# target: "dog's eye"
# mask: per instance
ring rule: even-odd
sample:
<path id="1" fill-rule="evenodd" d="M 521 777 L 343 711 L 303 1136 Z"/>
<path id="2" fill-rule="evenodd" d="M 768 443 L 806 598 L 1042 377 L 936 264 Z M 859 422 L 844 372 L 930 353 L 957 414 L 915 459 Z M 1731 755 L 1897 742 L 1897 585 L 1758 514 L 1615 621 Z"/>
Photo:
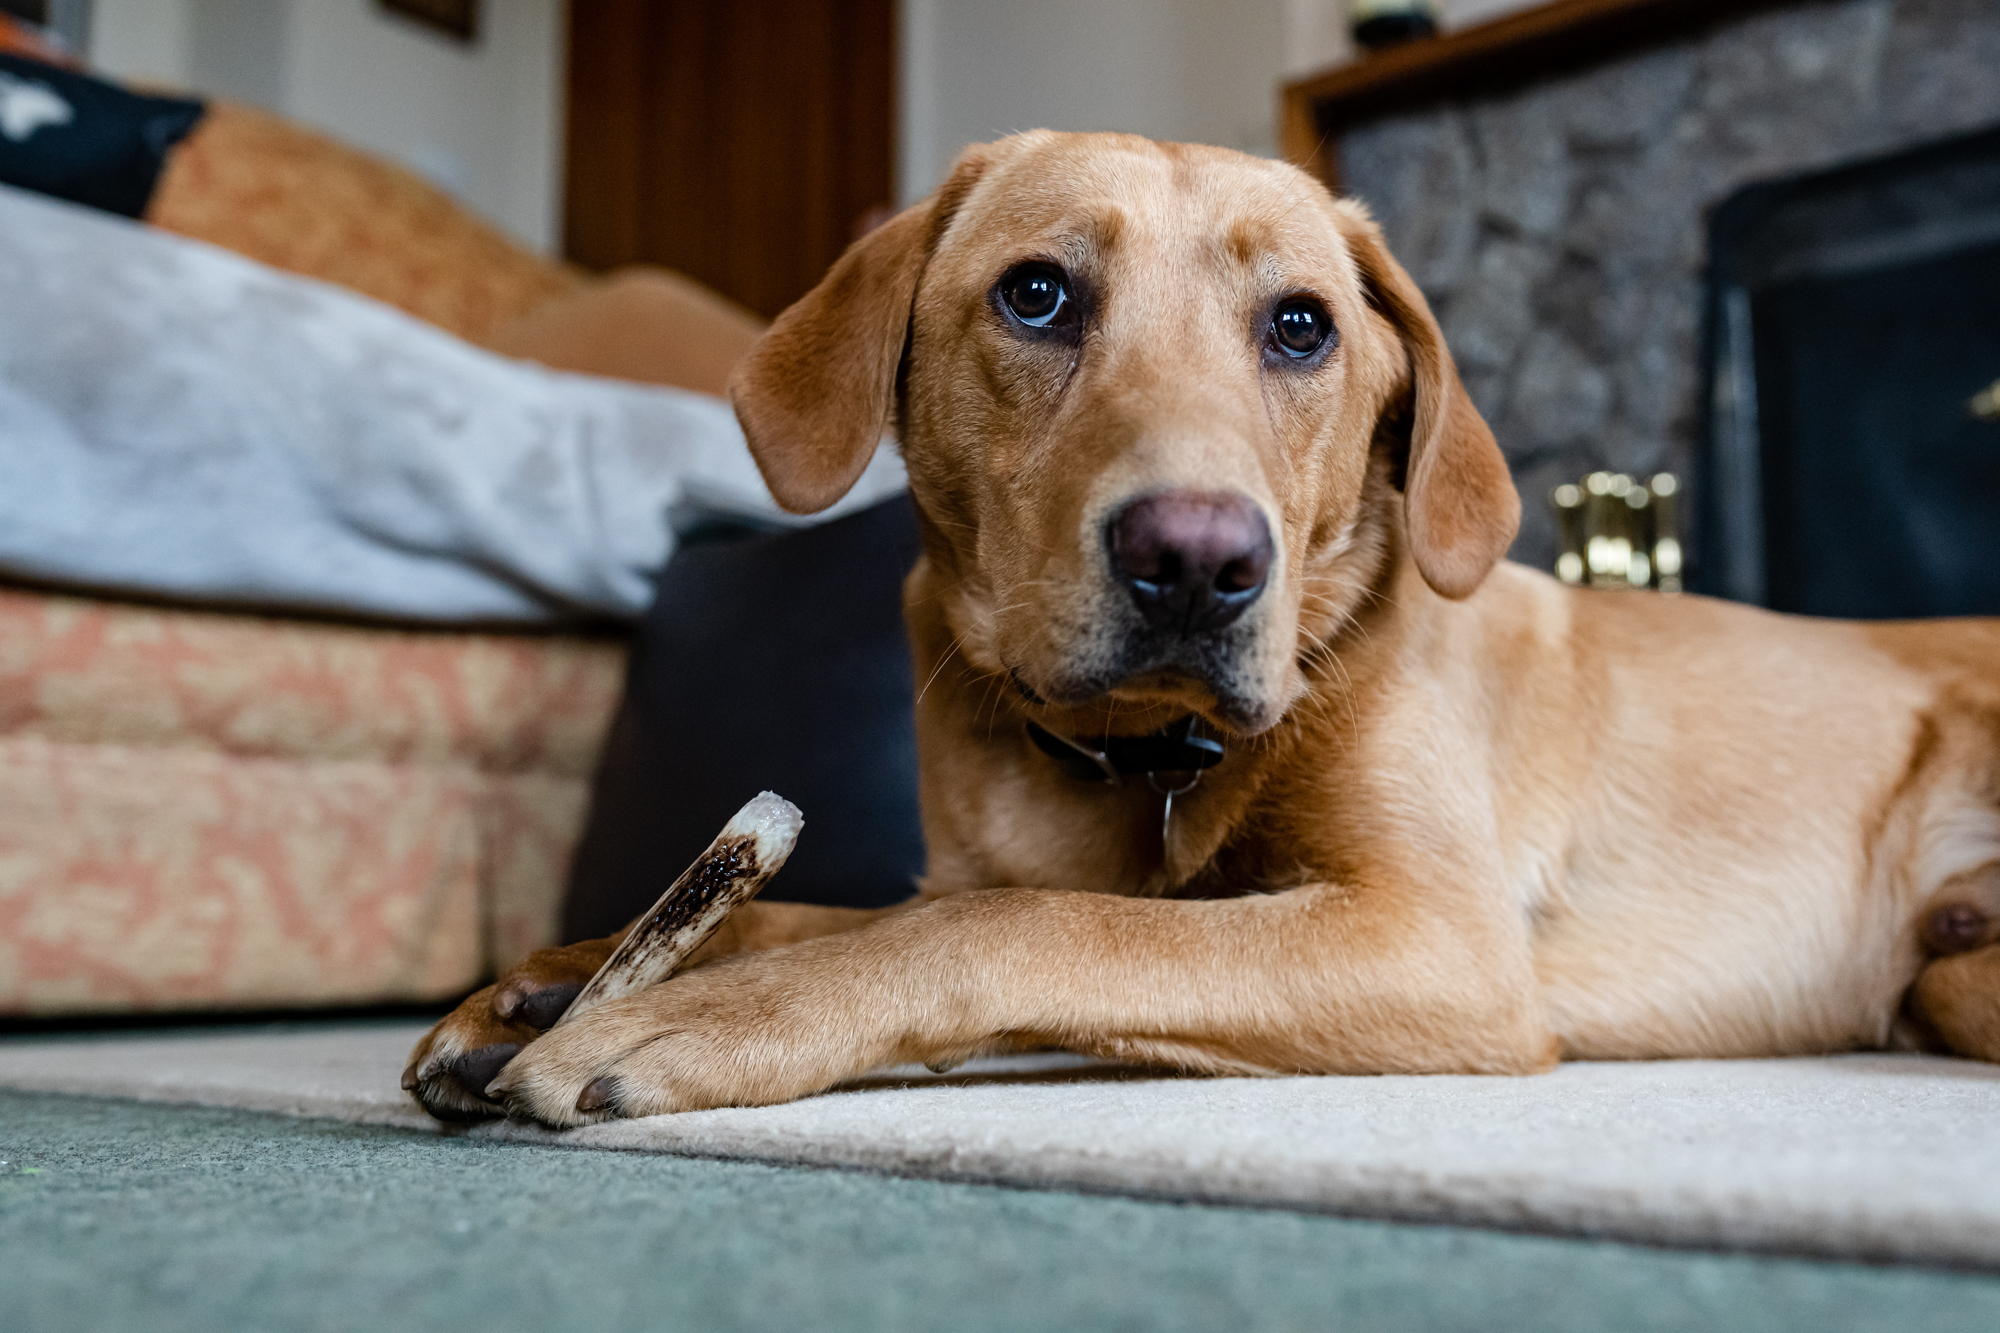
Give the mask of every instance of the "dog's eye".
<path id="1" fill-rule="evenodd" d="M 1274 313 L 1269 332 L 1278 350 L 1291 359 L 1303 359 L 1318 351 L 1327 341 L 1332 331 L 1332 323 L 1324 307 L 1316 301 L 1296 298 L 1283 302 Z"/>
<path id="2" fill-rule="evenodd" d="M 1050 265 L 1037 263 L 1019 266 L 1005 275 L 1000 284 L 1001 297 L 1014 316 L 1029 327 L 1044 328 L 1069 322 L 1071 302 L 1062 271 Z"/>

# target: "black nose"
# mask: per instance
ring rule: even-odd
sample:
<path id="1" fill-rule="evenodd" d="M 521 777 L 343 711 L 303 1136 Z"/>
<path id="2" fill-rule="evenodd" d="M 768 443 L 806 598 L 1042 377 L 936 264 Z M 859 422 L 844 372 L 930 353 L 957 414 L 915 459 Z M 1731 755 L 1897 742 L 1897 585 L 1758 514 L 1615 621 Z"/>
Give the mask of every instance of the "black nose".
<path id="1" fill-rule="evenodd" d="M 1174 490 L 1136 500 L 1120 511 L 1109 523 L 1108 540 L 1114 573 L 1126 584 L 1139 610 L 1154 627 L 1188 633 L 1218 630 L 1233 622 L 1261 593 L 1275 552 L 1267 522 L 1258 506 L 1241 494 Z"/>

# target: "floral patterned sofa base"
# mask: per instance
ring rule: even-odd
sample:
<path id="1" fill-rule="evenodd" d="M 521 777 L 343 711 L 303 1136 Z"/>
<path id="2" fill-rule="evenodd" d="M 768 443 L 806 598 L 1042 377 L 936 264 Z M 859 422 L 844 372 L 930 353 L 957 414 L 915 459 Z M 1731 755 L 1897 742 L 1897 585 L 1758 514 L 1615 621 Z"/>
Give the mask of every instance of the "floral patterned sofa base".
<path id="1" fill-rule="evenodd" d="M 243 1009 L 440 1000 L 465 992 L 495 968 L 553 940 L 567 860 L 583 823 L 592 771 L 622 683 L 623 640 L 385 629 L 132 605 L 0 588 L 0 1016 Z"/>

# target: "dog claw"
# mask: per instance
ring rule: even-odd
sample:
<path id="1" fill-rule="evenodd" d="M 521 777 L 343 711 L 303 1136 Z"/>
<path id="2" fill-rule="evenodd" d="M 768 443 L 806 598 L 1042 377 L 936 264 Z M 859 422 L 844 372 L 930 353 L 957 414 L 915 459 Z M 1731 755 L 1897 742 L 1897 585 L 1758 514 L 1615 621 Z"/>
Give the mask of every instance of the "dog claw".
<path id="1" fill-rule="evenodd" d="M 520 1022 L 538 1031 L 546 1031 L 555 1026 L 584 987 L 582 982 L 565 982 L 555 984 L 524 994 L 510 990 L 503 998 L 512 998 L 514 1002 L 509 1013 L 503 1016 Z"/>
<path id="2" fill-rule="evenodd" d="M 503 1022 L 517 1022 L 537 1031 L 546 1031 L 557 1023 L 583 988 L 583 982 L 558 982 L 536 988 L 517 982 L 504 987 L 494 998 L 492 1008 L 496 1017 Z"/>
<path id="3" fill-rule="evenodd" d="M 618 1080 L 613 1076 L 607 1075 L 595 1079 L 583 1089 L 578 1098 L 575 1108 L 580 1112 L 594 1112 L 610 1108 L 614 1109 L 618 1090 Z"/>
<path id="4" fill-rule="evenodd" d="M 1988 917 L 1973 903 L 1958 902 L 1934 909 L 1925 920 L 1922 933 L 1926 943 L 1938 954 L 1954 954 L 1980 947 L 1986 940 Z"/>

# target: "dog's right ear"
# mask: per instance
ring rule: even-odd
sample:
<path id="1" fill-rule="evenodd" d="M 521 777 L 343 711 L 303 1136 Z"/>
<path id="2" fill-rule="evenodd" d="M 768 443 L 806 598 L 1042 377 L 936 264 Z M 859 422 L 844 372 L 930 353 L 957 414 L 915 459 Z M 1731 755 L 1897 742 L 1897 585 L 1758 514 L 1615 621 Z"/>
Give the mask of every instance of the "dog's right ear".
<path id="1" fill-rule="evenodd" d="M 851 245 L 817 286 L 781 314 L 730 377 L 729 395 L 762 477 L 781 507 L 793 513 L 812 513 L 832 505 L 850 489 L 866 467 L 890 423 L 913 302 L 925 264 L 955 210 L 984 170 L 986 156 L 976 147 L 961 155 L 950 178 L 934 195 L 904 211 Z"/>

